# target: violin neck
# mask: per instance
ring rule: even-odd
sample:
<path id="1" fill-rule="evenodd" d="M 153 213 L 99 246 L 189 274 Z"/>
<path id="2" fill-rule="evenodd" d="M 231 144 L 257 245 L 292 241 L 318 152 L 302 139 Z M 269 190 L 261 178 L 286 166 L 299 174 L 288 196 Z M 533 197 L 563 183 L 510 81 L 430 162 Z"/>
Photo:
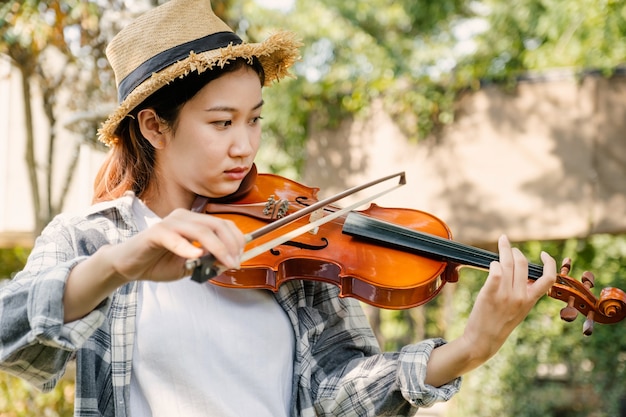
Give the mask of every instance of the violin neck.
<path id="1" fill-rule="evenodd" d="M 379 244 L 405 251 L 415 253 L 428 258 L 474 268 L 488 270 L 491 262 L 499 259 L 498 254 L 482 249 L 459 243 L 449 239 L 415 230 L 354 212 L 350 212 L 347 216 L 343 228 L 343 233 L 354 237 L 377 242 Z M 529 264 L 529 278 L 535 280 L 542 276 L 544 267 L 534 264 Z"/>

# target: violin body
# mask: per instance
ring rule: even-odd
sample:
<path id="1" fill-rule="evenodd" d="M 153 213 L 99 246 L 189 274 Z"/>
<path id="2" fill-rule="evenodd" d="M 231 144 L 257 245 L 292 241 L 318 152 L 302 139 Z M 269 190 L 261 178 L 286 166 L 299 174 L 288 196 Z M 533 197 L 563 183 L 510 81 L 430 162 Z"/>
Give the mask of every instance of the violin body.
<path id="1" fill-rule="evenodd" d="M 404 208 L 385 208 L 372 203 L 367 209 L 351 211 L 269 249 L 243 262 L 238 270 L 226 270 L 210 277 L 212 284 L 234 288 L 253 288 L 277 291 L 282 283 L 292 280 L 313 280 L 327 282 L 339 287 L 341 297 L 353 297 L 373 306 L 390 309 L 406 309 L 426 303 L 438 294 L 446 282 L 457 282 L 459 268 L 465 266 L 488 269 L 491 262 L 498 259 L 497 254 L 454 242 L 448 226 L 435 216 L 419 210 Z M 305 210 L 317 203 L 319 188 L 309 187 L 277 175 L 255 173 L 252 179 L 246 179 L 245 189 L 236 192 L 236 202 L 225 199 L 211 201 L 201 196 L 194 204 L 194 210 L 232 220 L 246 235 L 288 216 L 297 218 L 278 228 L 251 240 L 245 247 L 245 252 L 264 245 L 319 218 L 338 212 L 339 208 L 330 204 L 314 211 Z M 593 285 L 593 274 L 586 272 L 581 282 L 567 276 L 570 266 L 565 264 L 548 296 L 568 303 L 561 313 L 563 320 L 572 321 L 580 311 L 586 316 L 585 334 L 590 334 L 593 321 L 612 323 L 622 320 L 626 315 L 626 293 L 616 288 L 604 288 L 599 301 L 589 290 Z M 530 264 L 529 279 L 538 279 L 544 270 L 541 266 Z M 300 212 L 311 212 L 301 216 L 292 214 Z"/>
<path id="2" fill-rule="evenodd" d="M 243 263 L 240 269 L 227 271 L 211 280 L 215 284 L 230 287 L 263 288 L 276 291 L 281 284 L 287 281 L 297 279 L 326 281 L 340 287 L 340 296 L 350 296 L 377 307 L 401 309 L 417 306 L 425 303 L 437 295 L 446 281 L 446 276 L 456 276 L 454 269 L 448 273 L 446 263 L 360 240 L 342 233 L 344 218 L 329 222 L 317 230 L 298 237 Z M 235 204 L 207 204 L 204 212 L 234 221 L 244 233 L 250 232 L 273 220 L 274 208 L 268 207 L 268 197 L 272 196 L 276 206 L 288 201 L 288 209 L 283 215 L 299 210 L 317 201 L 318 188 L 310 188 L 271 174 L 259 174 L 256 183 L 247 195 Z M 447 225 L 435 217 L 424 212 L 410 209 L 387 209 L 372 203 L 366 210 L 358 211 L 360 215 L 373 217 L 450 239 L 452 235 Z M 309 215 L 249 243 L 245 250 L 261 245 L 288 230 L 294 229 L 309 221 Z M 334 211 L 337 207 L 327 206 L 324 211 Z"/>

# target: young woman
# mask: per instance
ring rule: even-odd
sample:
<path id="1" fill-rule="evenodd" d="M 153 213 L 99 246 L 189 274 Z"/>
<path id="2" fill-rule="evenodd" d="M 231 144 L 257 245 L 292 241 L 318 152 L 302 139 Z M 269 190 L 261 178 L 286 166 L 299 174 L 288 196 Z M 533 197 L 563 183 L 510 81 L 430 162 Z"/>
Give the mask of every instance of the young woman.
<path id="1" fill-rule="evenodd" d="M 223 266 L 237 269 L 245 241 L 235 223 L 189 210 L 198 195 L 221 200 L 254 180 L 254 159 L 261 142 L 262 87 L 285 76 L 298 57 L 299 42 L 290 33 L 278 32 L 259 44 L 244 44 L 212 11 L 208 0 L 173 0 L 142 16 L 115 37 L 106 51 L 119 83 L 120 105 L 101 128 L 100 139 L 112 149 L 95 183 L 95 204 L 79 215 L 62 214 L 53 220 L 38 239 L 26 266 L 0 293 L 0 369 L 22 377 L 45 391 L 51 389 L 63 374 L 69 359 L 77 362 L 75 416 L 316 416 L 410 415 L 439 401 L 446 401 L 460 388 L 460 376 L 490 359 L 556 279 L 555 261 L 544 253 L 544 276 L 529 284 L 526 258 L 503 237 L 499 241 L 500 262 L 493 262 L 462 336 L 448 343 L 440 339 L 426 340 L 393 353 L 381 353 L 357 300 L 338 297 L 338 287 L 315 281 L 291 281 L 281 286 L 276 294 L 263 290 L 230 289 L 191 281 L 184 262 L 211 252 Z"/>

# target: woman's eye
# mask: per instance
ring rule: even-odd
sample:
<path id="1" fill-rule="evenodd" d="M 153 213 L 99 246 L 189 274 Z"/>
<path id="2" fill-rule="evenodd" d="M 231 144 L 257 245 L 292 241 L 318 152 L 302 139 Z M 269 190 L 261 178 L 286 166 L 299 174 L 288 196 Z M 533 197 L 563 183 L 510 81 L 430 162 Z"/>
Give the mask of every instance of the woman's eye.
<path id="1" fill-rule="evenodd" d="M 232 122 L 231 120 L 226 120 L 222 121 L 218 121 L 214 122 L 211 123 L 219 127 L 224 128 L 229 126 L 233 123 Z"/>
<path id="2" fill-rule="evenodd" d="M 258 124 L 256 123 L 260 123 L 263 118 L 260 116 L 252 118 L 250 123 L 253 125 Z"/>

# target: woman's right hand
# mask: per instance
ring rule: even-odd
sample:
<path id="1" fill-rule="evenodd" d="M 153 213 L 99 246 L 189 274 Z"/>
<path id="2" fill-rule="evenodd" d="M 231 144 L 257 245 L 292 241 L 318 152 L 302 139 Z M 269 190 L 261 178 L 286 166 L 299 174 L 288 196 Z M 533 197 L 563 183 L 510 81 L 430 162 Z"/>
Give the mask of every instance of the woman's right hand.
<path id="1" fill-rule="evenodd" d="M 183 209 L 176 209 L 160 222 L 143 231 L 127 241 L 111 249 L 113 268 L 126 281 L 139 280 L 168 281 L 179 279 L 186 275 L 185 263 L 187 259 L 196 259 L 210 252 L 226 269 L 239 268 L 239 260 L 245 244 L 245 239 L 243 234 L 232 221 L 201 213 L 197 213 Z"/>
<path id="2" fill-rule="evenodd" d="M 65 322 L 76 320 L 88 314 L 120 286 L 134 280 L 171 281 L 183 278 L 188 272 L 185 267 L 186 260 L 200 257 L 209 252 L 226 268 L 238 268 L 240 259 L 245 243 L 245 237 L 232 221 L 183 209 L 176 209 L 157 223 L 120 244 L 103 246 L 89 258 L 75 266 L 68 277 L 63 298 Z"/>

